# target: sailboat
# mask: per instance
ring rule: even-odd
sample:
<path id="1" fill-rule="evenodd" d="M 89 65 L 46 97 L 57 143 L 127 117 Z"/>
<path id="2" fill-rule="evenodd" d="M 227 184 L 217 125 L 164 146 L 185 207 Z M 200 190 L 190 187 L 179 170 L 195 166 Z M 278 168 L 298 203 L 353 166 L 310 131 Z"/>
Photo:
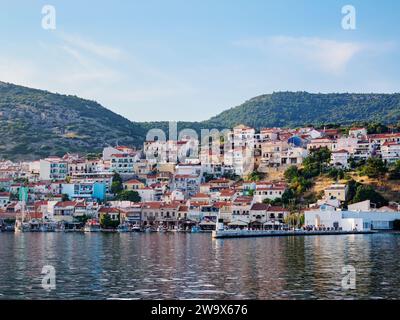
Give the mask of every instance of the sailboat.
<path id="1" fill-rule="evenodd" d="M 19 191 L 19 202 L 21 205 L 21 209 L 19 214 L 17 214 L 14 231 L 15 233 L 24 232 L 30 231 L 30 224 L 27 222 L 25 222 L 25 212 L 26 200 L 28 195 L 26 187 L 21 187 Z"/>

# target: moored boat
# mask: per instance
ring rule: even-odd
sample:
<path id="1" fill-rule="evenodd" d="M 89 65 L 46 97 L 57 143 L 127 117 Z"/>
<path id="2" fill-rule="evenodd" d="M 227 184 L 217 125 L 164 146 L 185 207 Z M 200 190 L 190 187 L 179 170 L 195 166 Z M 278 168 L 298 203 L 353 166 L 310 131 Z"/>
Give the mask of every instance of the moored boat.
<path id="1" fill-rule="evenodd" d="M 134 232 L 140 232 L 141 231 L 141 227 L 140 226 L 135 224 L 135 225 L 132 226 L 131 231 Z"/>
<path id="2" fill-rule="evenodd" d="M 101 230 L 101 226 L 99 222 L 97 220 L 93 219 L 89 219 L 86 223 L 84 227 L 84 232 L 100 232 Z"/>
<path id="3" fill-rule="evenodd" d="M 118 232 L 122 233 L 126 232 L 130 232 L 131 230 L 130 226 L 128 225 L 130 224 L 122 223 L 124 224 L 120 224 L 117 229 Z"/>

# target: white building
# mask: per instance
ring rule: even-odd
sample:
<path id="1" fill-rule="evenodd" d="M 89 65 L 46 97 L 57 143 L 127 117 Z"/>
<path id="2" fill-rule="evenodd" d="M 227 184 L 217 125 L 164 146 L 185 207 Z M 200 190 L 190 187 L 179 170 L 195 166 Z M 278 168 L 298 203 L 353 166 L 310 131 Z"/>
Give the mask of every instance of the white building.
<path id="1" fill-rule="evenodd" d="M 155 190 L 149 187 L 144 187 L 142 188 L 137 189 L 134 191 L 137 191 L 140 197 L 142 202 L 155 201 Z"/>
<path id="2" fill-rule="evenodd" d="M 342 168 L 346 168 L 345 169 L 349 167 L 349 163 L 348 162 L 350 157 L 348 152 L 349 151 L 341 149 L 343 150 L 334 151 L 332 152 L 331 157 L 331 164 L 336 167 Z"/>
<path id="3" fill-rule="evenodd" d="M 134 164 L 138 159 L 137 154 L 133 153 L 118 153 L 116 154 L 112 154 L 110 157 L 110 161 L 111 165 L 110 167 L 110 171 L 119 173 L 120 174 L 133 174 L 134 172 Z"/>
<path id="4" fill-rule="evenodd" d="M 68 165 L 67 161 L 60 159 L 62 158 L 54 157 L 48 157 L 50 158 L 42 159 L 40 161 L 40 180 L 63 180 L 67 177 L 68 173 Z"/>
<path id="5" fill-rule="evenodd" d="M 324 191 L 325 199 L 337 199 L 341 201 L 345 201 L 347 200 L 348 186 L 345 184 L 332 184 L 332 185 L 325 189 Z"/>
<path id="6" fill-rule="evenodd" d="M 375 211 L 342 211 L 326 210 L 323 206 L 318 210 L 305 211 L 305 225 L 308 226 L 318 227 L 341 228 L 346 231 L 359 230 L 388 230 L 393 229 L 393 222 L 396 220 L 400 220 L 400 212 L 382 212 L 374 210 Z"/>
<path id="7" fill-rule="evenodd" d="M 400 143 L 396 142 L 386 142 L 381 146 L 381 150 L 382 160 L 387 162 L 389 163 L 393 163 L 399 160 L 400 160 Z"/>
<path id="8" fill-rule="evenodd" d="M 305 211 L 304 215 L 305 217 L 305 226 L 309 227 L 318 228 L 327 228 L 346 231 L 351 231 L 356 230 L 360 231 L 364 230 L 363 221 L 361 218 L 351 217 L 344 217 L 342 211 L 323 210 L 326 208 L 322 206 L 320 210 L 315 210 Z"/>

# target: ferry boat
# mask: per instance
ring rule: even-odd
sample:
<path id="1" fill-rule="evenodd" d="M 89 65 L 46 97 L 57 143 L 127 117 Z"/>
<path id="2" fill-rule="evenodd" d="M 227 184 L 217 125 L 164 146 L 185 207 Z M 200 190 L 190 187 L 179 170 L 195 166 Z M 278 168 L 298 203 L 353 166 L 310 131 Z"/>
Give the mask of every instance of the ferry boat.
<path id="1" fill-rule="evenodd" d="M 101 231 L 101 227 L 99 222 L 98 221 L 93 219 L 89 219 L 86 223 L 84 227 L 84 232 L 99 232 Z"/>

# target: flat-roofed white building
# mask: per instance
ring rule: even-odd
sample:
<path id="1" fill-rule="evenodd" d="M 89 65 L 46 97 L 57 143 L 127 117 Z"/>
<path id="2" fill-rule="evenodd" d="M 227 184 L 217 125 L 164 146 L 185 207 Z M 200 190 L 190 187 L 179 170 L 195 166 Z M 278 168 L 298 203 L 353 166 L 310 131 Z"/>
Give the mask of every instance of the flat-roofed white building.
<path id="1" fill-rule="evenodd" d="M 395 220 L 400 220 L 400 212 L 381 212 L 376 210 L 372 211 L 343 211 L 327 209 L 322 207 L 318 210 L 313 210 L 305 211 L 305 225 L 307 226 L 337 228 L 341 228 L 346 231 L 356 230 L 388 230 L 393 229 L 393 224 Z"/>

